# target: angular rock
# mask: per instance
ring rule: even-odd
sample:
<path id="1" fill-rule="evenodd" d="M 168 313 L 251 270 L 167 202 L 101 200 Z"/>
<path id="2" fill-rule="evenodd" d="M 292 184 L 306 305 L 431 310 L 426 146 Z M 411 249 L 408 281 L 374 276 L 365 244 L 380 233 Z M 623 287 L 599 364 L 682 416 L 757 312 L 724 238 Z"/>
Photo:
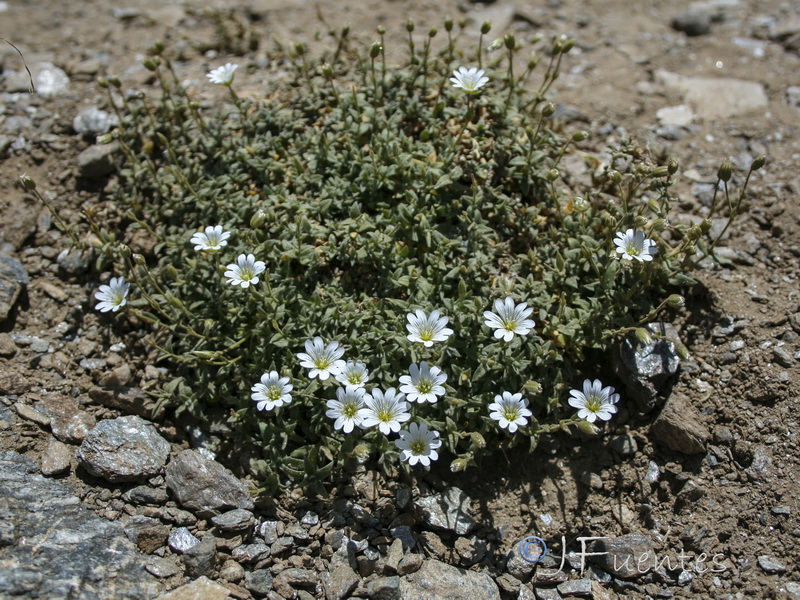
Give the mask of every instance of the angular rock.
<path id="1" fill-rule="evenodd" d="M 580 579 L 576 580 L 571 580 L 560 583 L 557 587 L 559 593 L 565 597 L 569 596 L 590 597 L 593 595 L 592 584 L 591 580 L 587 579 Z"/>
<path id="2" fill-rule="evenodd" d="M 326 600 L 342 600 L 350 596 L 349 595 L 357 585 L 359 580 L 358 576 L 346 561 L 339 561 L 333 567 L 331 571 L 323 576 L 322 582 Z"/>
<path id="3" fill-rule="evenodd" d="M 77 399 L 72 397 L 58 394 L 48 394 L 36 405 L 37 409 L 50 418 L 50 425 L 52 433 L 58 440 L 69 443 L 81 443 L 96 424 L 96 418 L 82 409 Z"/>
<path id="4" fill-rule="evenodd" d="M 115 172 L 116 170 L 115 156 L 118 152 L 119 146 L 117 142 L 109 144 L 95 145 L 91 146 L 79 154 L 77 158 L 77 164 L 80 178 L 95 179 L 105 177 Z"/>
<path id="5" fill-rule="evenodd" d="M 267 596 L 273 590 L 273 578 L 268 569 L 258 569 L 251 572 L 247 572 L 245 576 L 245 587 L 255 595 L 259 597 Z"/>
<path id="6" fill-rule="evenodd" d="M 640 344 L 633 335 L 623 341 L 614 357 L 614 365 L 616 373 L 625 384 L 628 395 L 634 400 L 641 411 L 647 413 L 659 404 L 659 394 L 676 374 L 680 366 L 680 359 L 676 353 L 675 342 L 680 343 L 677 332 L 670 323 L 649 323 L 643 327 L 650 333 L 667 339 L 654 338 L 649 344 Z"/>
<path id="7" fill-rule="evenodd" d="M 400 581 L 400 596 L 405 600 L 500 600 L 500 594 L 497 586 L 488 574 L 460 569 L 434 559 L 429 559 L 424 562 L 421 569 L 415 573 L 403 577 Z"/>
<path id="8" fill-rule="evenodd" d="M 186 551 L 182 556 L 187 576 L 194 578 L 211 575 L 216 565 L 216 541 L 213 535 L 206 534 L 200 542 Z"/>
<path id="9" fill-rule="evenodd" d="M 180 570 L 173 560 L 162 558 L 154 555 L 145 565 L 146 570 L 150 573 L 162 579 L 171 577 L 177 574 Z"/>
<path id="10" fill-rule="evenodd" d="M 44 97 L 49 98 L 64 94 L 68 91 L 70 81 L 68 76 L 63 70 L 49 62 L 42 62 L 33 67 L 35 88 L 37 94 Z"/>
<path id="11" fill-rule="evenodd" d="M 67 445 L 51 437 L 49 444 L 42 457 L 41 471 L 43 475 L 50 477 L 59 475 L 69 471 L 71 464 L 72 452 Z"/>
<path id="12" fill-rule="evenodd" d="M 173 590 L 159 597 L 159 600 L 228 600 L 231 598 L 230 591 L 222 585 L 211 580 L 204 576 L 202 576 L 197 579 Z"/>
<path id="13" fill-rule="evenodd" d="M 73 129 L 80 134 L 87 134 L 95 136 L 109 132 L 112 128 L 118 126 L 118 118 L 113 114 L 100 109 L 96 106 L 92 106 L 84 109 L 77 114 L 73 120 Z"/>
<path id="14" fill-rule="evenodd" d="M 199 544 L 200 540 L 195 536 L 185 527 L 179 527 L 170 531 L 168 537 L 168 545 L 173 551 L 179 554 L 184 554 Z"/>
<path id="15" fill-rule="evenodd" d="M 126 537 L 120 524 L 96 517 L 93 512 L 83 507 L 71 488 L 59 482 L 34 474 L 38 467 L 29 459 L 12 452 L 0 453 L 0 522 L 13 537 L 9 545 L 0 540 L 0 562 L 3 574 L 0 578 L 0 598 L 80 598 L 88 600 L 135 598 L 154 598 L 164 589 L 158 580 L 144 569 L 141 556 Z M 13 543 L 17 536 L 26 538 L 24 543 Z"/>
<path id="16" fill-rule="evenodd" d="M 760 555 L 757 559 L 759 565 L 763 571 L 769 574 L 782 573 L 786 572 L 787 568 L 783 563 L 776 559 L 767 555 Z"/>
<path id="17" fill-rule="evenodd" d="M 316 586 L 317 580 L 317 576 L 315 572 L 307 569 L 294 568 L 290 568 L 282 571 L 273 579 L 272 583 L 275 591 L 285 598 L 291 598 L 295 596 L 295 588 L 298 587 L 312 588 Z"/>
<path id="18" fill-rule="evenodd" d="M 650 431 L 655 438 L 673 451 L 689 454 L 702 453 L 706 451 L 706 445 L 711 435 L 709 431 L 704 424 L 701 416 L 683 395 L 674 392 L 665 405 L 658 417 L 651 426 Z"/>
<path id="19" fill-rule="evenodd" d="M 211 518 L 212 523 L 222 531 L 237 532 L 245 531 L 252 528 L 255 524 L 255 519 L 253 513 L 247 510 L 241 509 L 236 509 L 215 516 Z"/>
<path id="20" fill-rule="evenodd" d="M 27 272 L 23 265 L 17 260 L 11 257 L 5 256 L 0 256 L 0 323 L 7 320 L 22 291 L 29 282 L 29 277 Z"/>
<path id="21" fill-rule="evenodd" d="M 89 397 L 107 407 L 119 410 L 129 414 L 134 414 L 144 418 L 150 418 L 154 408 L 154 404 L 151 398 L 144 392 L 138 388 L 126 387 L 111 390 L 100 387 L 94 387 L 89 390 Z"/>
<path id="22" fill-rule="evenodd" d="M 185 450 L 172 460 L 166 468 L 166 484 L 181 506 L 193 511 L 203 518 L 213 516 L 225 510 L 239 508 L 250 510 L 254 509 L 254 502 L 245 485 L 241 482 L 228 470 L 217 462 L 207 459 L 198 450 Z"/>
<path id="23" fill-rule="evenodd" d="M 452 531 L 459 535 L 467 535 L 476 524 L 470 514 L 471 500 L 463 491 L 455 487 L 445 488 L 442 494 L 421 498 L 415 503 L 422 511 L 425 523 L 431 527 Z"/>
<path id="24" fill-rule="evenodd" d="M 600 539 L 591 543 L 589 552 L 598 554 L 587 558 L 609 573 L 617 577 L 627 579 L 642 576 L 654 567 L 656 556 L 650 538 L 643 534 L 629 534 L 614 538 Z"/>
<path id="25" fill-rule="evenodd" d="M 711 29 L 711 17 L 707 12 L 699 11 L 686 11 L 675 16 L 672 21 L 672 25 L 673 29 L 686 33 L 687 36 L 700 36 L 709 33 Z"/>
<path id="26" fill-rule="evenodd" d="M 367 584 L 367 592 L 370 600 L 401 600 L 400 581 L 400 577 L 396 576 L 379 578 L 371 581 Z"/>
<path id="27" fill-rule="evenodd" d="M 400 575 L 406 575 L 418 571 L 421 567 L 424 561 L 424 557 L 421 554 L 409 553 L 402 558 L 397 567 L 397 573 Z"/>
<path id="28" fill-rule="evenodd" d="M 166 544 L 169 533 L 169 527 L 155 519 L 144 516 L 138 515 L 130 518 L 124 525 L 125 534 L 144 553 L 150 554 Z"/>
<path id="29" fill-rule="evenodd" d="M 683 95 L 685 100 L 694 106 L 695 110 L 702 118 L 710 120 L 723 119 L 757 110 L 764 110 L 768 105 L 768 100 L 763 86 L 759 83 L 729 78 L 712 78 L 688 77 L 662 70 L 657 70 L 655 74 L 656 81 Z"/>
<path id="30" fill-rule="evenodd" d="M 160 436 L 152 424 L 136 416 L 127 416 L 102 421 L 86 436 L 77 453 L 79 462 L 89 473 L 113 482 L 142 480 L 157 474 L 162 470 L 168 458 L 170 448 L 169 443 Z"/>
<path id="31" fill-rule="evenodd" d="M 136 505 L 158 505 L 165 504 L 169 499 L 166 491 L 162 488 L 156 488 L 145 485 L 140 485 L 126 491 L 121 497 L 125 502 Z"/>
<path id="32" fill-rule="evenodd" d="M 239 546 L 233 549 L 232 554 L 232 558 L 239 563 L 257 563 L 270 555 L 270 547 L 262 543 L 258 542 L 253 544 L 248 544 Z"/>

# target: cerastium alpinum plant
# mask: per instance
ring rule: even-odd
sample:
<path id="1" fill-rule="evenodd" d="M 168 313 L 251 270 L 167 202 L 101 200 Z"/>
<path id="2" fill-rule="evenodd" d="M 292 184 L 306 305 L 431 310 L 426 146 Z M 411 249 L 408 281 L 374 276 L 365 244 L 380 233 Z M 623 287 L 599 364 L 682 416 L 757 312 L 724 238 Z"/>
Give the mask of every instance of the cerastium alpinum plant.
<path id="1" fill-rule="evenodd" d="M 626 403 L 607 383 L 608 350 L 623 336 L 646 333 L 642 326 L 683 303 L 675 289 L 692 282 L 688 273 L 717 243 L 707 238 L 710 220 L 691 228 L 670 223 L 676 160 L 656 163 L 630 140 L 613 147 L 588 188 L 562 179 L 561 159 L 589 134 L 559 130 L 546 96 L 573 41 L 561 36 L 546 44 L 534 39 L 526 69 L 513 69 L 525 46 L 511 34 L 485 48 L 459 48 L 459 34 L 448 19 L 446 48 L 434 52 L 435 28 L 416 44 L 410 22 L 406 64 L 391 66 L 381 38 L 363 52 L 349 49 L 346 30 L 336 36 L 335 50 L 316 57 L 303 45 L 276 50 L 272 58 L 293 71 L 282 79 L 231 63 L 211 66 L 205 84 L 228 87 L 233 105 L 219 112 L 202 111 L 175 71 L 162 44 L 144 62 L 159 78 L 160 98 L 119 92 L 118 80 L 104 82 L 122 123 L 114 133 L 124 156 L 116 200 L 131 228 L 143 228 L 156 238 L 155 259 L 148 261 L 103 234 L 102 255 L 117 277 L 98 292 L 99 309 L 137 316 L 160 330 L 153 340 L 174 375 L 161 392 L 158 408 L 202 420 L 224 413 L 228 440 L 250 470 L 268 484 L 318 481 L 349 460 L 376 460 L 385 470 L 426 467 L 445 457 L 454 471 L 468 467 L 485 448 L 510 447 L 525 439 L 533 449 L 542 434 L 575 426 L 591 433 Z M 740 213 L 747 181 L 736 198 L 729 195 L 730 165 L 726 162 L 719 174 L 712 215 Z M 234 91 L 243 78 L 259 78 L 266 87 L 259 101 Z M 747 177 L 764 163 L 758 158 Z"/>

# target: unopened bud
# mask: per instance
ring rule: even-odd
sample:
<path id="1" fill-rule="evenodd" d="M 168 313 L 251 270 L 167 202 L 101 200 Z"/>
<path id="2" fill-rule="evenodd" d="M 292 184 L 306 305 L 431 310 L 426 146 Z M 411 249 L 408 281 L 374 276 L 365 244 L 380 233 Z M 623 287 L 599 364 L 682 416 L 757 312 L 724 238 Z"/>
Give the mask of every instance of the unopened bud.
<path id="1" fill-rule="evenodd" d="M 465 459 L 460 458 L 453 461 L 452 462 L 449 469 L 453 472 L 459 472 L 463 471 L 468 467 L 469 461 Z"/>
<path id="2" fill-rule="evenodd" d="M 267 213 L 262 209 L 258 209 L 251 218 L 250 223 L 250 227 L 255 229 L 261 227 L 265 222 L 267 217 Z"/>
<path id="3" fill-rule="evenodd" d="M 609 179 L 615 184 L 619 184 L 622 180 L 622 175 L 619 171 L 613 170 L 611 170 L 608 174 Z"/>
<path id="4" fill-rule="evenodd" d="M 119 248 L 119 252 L 122 257 L 127 259 L 131 257 L 132 253 L 132 252 L 129 246 L 125 244 L 121 244 Z"/>
<path id="5" fill-rule="evenodd" d="M 684 297 L 678 294 L 671 294 L 667 299 L 667 305 L 673 308 L 680 308 L 685 305 L 685 301 Z"/>
<path id="6" fill-rule="evenodd" d="M 548 171 L 547 176 L 548 181 L 554 181 L 559 178 L 559 173 L 558 169 L 554 168 Z"/>
<path id="7" fill-rule="evenodd" d="M 504 37 L 504 44 L 507 49 L 512 50 L 516 47 L 516 40 L 513 34 L 507 33 Z"/>
<path id="8" fill-rule="evenodd" d="M 108 80 L 103 77 L 101 77 L 97 79 L 97 85 L 101 88 L 105 89 L 108 88 L 109 84 Z"/>
<path id="9" fill-rule="evenodd" d="M 575 43 L 575 39 L 571 38 L 567 38 L 563 40 L 561 47 L 561 53 L 565 53 L 569 52 L 574 45 Z"/>
<path id="10" fill-rule="evenodd" d="M 484 21 L 482 25 L 480 30 L 483 35 L 484 35 L 488 34 L 491 30 L 491 26 L 492 28 L 491 22 L 487 21 Z"/>
<path id="11" fill-rule="evenodd" d="M 667 165 L 668 169 L 668 170 L 671 175 L 674 174 L 678 171 L 679 167 L 679 162 L 674 158 L 670 158 Z"/>
<path id="12" fill-rule="evenodd" d="M 306 53 L 306 48 L 305 44 L 301 42 L 297 42 L 294 46 L 294 49 L 297 55 L 302 56 Z"/>
<path id="13" fill-rule="evenodd" d="M 410 18 L 406 23 L 406 29 L 409 33 L 414 31 L 415 27 L 414 23 Z"/>
<path id="14" fill-rule="evenodd" d="M 197 357 L 206 360 L 211 360 L 217 358 L 217 353 L 213 351 L 202 350 L 192 351 L 192 353 Z"/>
<path id="15" fill-rule="evenodd" d="M 667 165 L 662 165 L 653 169 L 652 176 L 658 178 L 667 176 L 671 174 Z"/>
<path id="16" fill-rule="evenodd" d="M 653 231 L 660 232 L 664 230 L 666 226 L 666 221 L 663 219 L 657 219 L 652 223 L 651 228 Z"/>
<path id="17" fill-rule="evenodd" d="M 580 142 L 585 140 L 587 139 L 589 135 L 587 131 L 583 130 L 580 130 L 575 132 L 572 136 L 572 140 L 576 142 Z"/>
<path id="18" fill-rule="evenodd" d="M 333 78 L 333 70 L 330 64 L 326 63 L 322 65 L 322 69 L 321 69 L 323 76 L 329 79 Z"/>
<path id="19" fill-rule="evenodd" d="M 707 233 L 709 232 L 712 226 L 712 221 L 709 219 L 704 219 L 700 224 L 699 226 L 703 234 Z"/>
<path id="20" fill-rule="evenodd" d="M 344 38 L 348 37 L 350 28 L 349 28 L 348 24 L 341 29 L 341 37 Z"/>
<path id="21" fill-rule="evenodd" d="M 599 431 L 597 427 L 593 424 L 585 420 L 580 420 L 577 424 L 578 429 L 583 433 L 589 435 L 596 435 Z"/>
<path id="22" fill-rule="evenodd" d="M 146 260 L 144 256 L 140 254 L 136 253 L 135 253 L 133 254 L 132 255 L 132 259 L 134 263 L 140 266 L 142 266 L 146 264 Z"/>
<path id="23" fill-rule="evenodd" d="M 381 50 L 381 44 L 378 42 L 373 42 L 373 43 L 370 48 L 370 57 L 373 59 L 377 58 L 380 54 Z"/>
<path id="24" fill-rule="evenodd" d="M 121 82 L 119 78 L 117 77 L 110 77 L 108 81 L 110 85 L 111 85 L 117 88 L 121 88 Z"/>
<path id="25" fill-rule="evenodd" d="M 528 380 L 523 387 L 528 394 L 535 395 L 539 395 L 542 391 L 542 387 L 540 383 L 532 380 Z"/>
<path id="26" fill-rule="evenodd" d="M 382 25 L 378 25 L 376 29 L 378 34 L 380 35 L 384 35 L 386 31 L 385 27 Z"/>
<path id="27" fill-rule="evenodd" d="M 158 67 L 158 63 L 157 61 L 153 59 L 148 57 L 143 60 L 142 63 L 145 68 L 150 71 L 156 71 Z"/>
<path id="28" fill-rule="evenodd" d="M 453 28 L 453 22 L 454 24 L 452 17 L 449 16 L 445 18 L 444 23 L 444 27 L 447 32 L 451 32 Z"/>
<path id="29" fill-rule="evenodd" d="M 360 444 L 355 447 L 353 451 L 353 455 L 359 463 L 364 463 L 369 457 L 369 448 L 364 444 Z"/>
<path id="30" fill-rule="evenodd" d="M 435 37 L 436 36 L 438 32 L 437 28 L 433 27 L 428 31 L 428 37 L 431 38 Z"/>
<path id="31" fill-rule="evenodd" d="M 762 155 L 756 158 L 751 164 L 750 171 L 756 171 L 762 168 L 766 161 L 766 156 Z"/>
<path id="32" fill-rule="evenodd" d="M 150 53 L 154 55 L 160 55 L 165 49 L 165 43 L 162 41 L 158 41 L 153 44 L 153 45 L 150 50 Z"/>
<path id="33" fill-rule="evenodd" d="M 555 113 L 556 109 L 555 105 L 551 102 L 546 103 L 542 108 L 542 115 L 547 118 L 551 116 Z"/>
<path id="34" fill-rule="evenodd" d="M 644 228 L 647 224 L 648 221 L 646 217 L 642 215 L 637 215 L 634 219 L 634 228 L 636 229 L 640 229 Z"/>
<path id="35" fill-rule="evenodd" d="M 114 134 L 110 133 L 108 133 L 97 136 L 96 141 L 97 144 L 100 145 L 108 144 L 114 141 Z"/>
<path id="36" fill-rule="evenodd" d="M 476 447 L 481 448 L 486 448 L 486 443 L 485 439 L 481 434 L 477 432 L 470 433 L 470 440 Z"/>
<path id="37" fill-rule="evenodd" d="M 164 275 L 173 281 L 177 281 L 179 278 L 179 272 L 173 265 L 169 264 L 164 268 Z"/>
<path id="38" fill-rule="evenodd" d="M 691 356 L 686 346 L 681 343 L 675 343 L 675 350 L 679 357 L 683 360 L 688 360 Z"/>
<path id="39" fill-rule="evenodd" d="M 650 333 L 646 329 L 642 328 L 637 328 L 634 333 L 635 336 L 638 342 L 643 345 L 648 345 L 652 343 L 652 337 Z"/>
<path id="40" fill-rule="evenodd" d="M 28 174 L 24 174 L 19 177 L 23 186 L 27 190 L 36 190 L 36 183 Z"/>
<path id="41" fill-rule="evenodd" d="M 722 163 L 719 168 L 717 175 L 720 180 L 724 182 L 728 182 L 731 179 L 733 166 L 730 161 L 726 159 Z"/>

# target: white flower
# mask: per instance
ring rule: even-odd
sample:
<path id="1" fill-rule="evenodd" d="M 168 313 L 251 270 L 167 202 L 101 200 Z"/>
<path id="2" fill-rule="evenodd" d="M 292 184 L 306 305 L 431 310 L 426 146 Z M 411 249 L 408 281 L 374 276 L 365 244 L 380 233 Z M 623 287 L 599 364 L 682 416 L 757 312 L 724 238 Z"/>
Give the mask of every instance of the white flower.
<path id="1" fill-rule="evenodd" d="M 401 393 L 397 394 L 395 388 L 388 388 L 385 393 L 378 389 L 374 389 L 371 394 L 365 394 L 364 399 L 366 407 L 359 410 L 359 414 L 362 418 L 362 427 L 371 427 L 377 425 L 382 433 L 387 435 L 392 431 L 397 432 L 400 428 L 400 423 L 408 421 L 410 417 L 408 410 L 408 404 Z"/>
<path id="2" fill-rule="evenodd" d="M 445 341 L 454 331 L 444 326 L 448 323 L 448 317 L 440 316 L 439 310 L 433 310 L 430 315 L 426 315 L 422 310 L 416 310 L 414 314 L 408 313 L 407 318 L 409 322 L 406 326 L 409 333 L 407 337 L 410 341 L 423 343 L 425 347 L 431 347 L 434 342 Z"/>
<path id="3" fill-rule="evenodd" d="M 621 399 L 612 386 L 603 387 L 599 379 L 593 381 L 586 379 L 583 383 L 583 392 L 574 389 L 569 392 L 572 397 L 568 400 L 569 405 L 579 409 L 578 417 L 592 423 L 597 419 L 608 421 L 617 411 L 616 403 Z"/>
<path id="4" fill-rule="evenodd" d="M 531 411 L 527 409 L 528 401 L 519 393 L 513 395 L 509 392 L 503 392 L 502 396 L 498 395 L 494 397 L 495 402 L 489 405 L 490 418 L 498 421 L 501 428 L 507 428 L 510 433 L 516 432 L 519 426 L 524 426 L 528 423 L 527 418 L 532 415 Z"/>
<path id="5" fill-rule="evenodd" d="M 244 289 L 259 282 L 259 274 L 265 271 L 266 266 L 263 261 L 256 261 L 253 254 L 246 255 L 242 254 L 237 257 L 237 263 L 227 264 L 227 270 L 224 274 L 230 281 L 231 285 L 239 285 Z"/>
<path id="6" fill-rule="evenodd" d="M 260 382 L 252 386 L 252 390 L 251 399 L 257 403 L 257 410 L 269 410 L 291 402 L 291 391 L 294 387 L 289 381 L 290 377 L 280 377 L 277 371 L 272 371 L 261 376 Z"/>
<path id="7" fill-rule="evenodd" d="M 628 229 L 625 233 L 617 232 L 614 241 L 617 253 L 621 254 L 620 258 L 625 260 L 652 261 L 654 255 L 658 253 L 658 249 L 653 241 L 645 237 L 643 232 L 632 229 Z"/>
<path id="8" fill-rule="evenodd" d="M 344 353 L 344 349 L 339 347 L 338 342 L 334 341 L 325 346 L 321 337 L 317 336 L 312 340 L 305 341 L 305 353 L 298 353 L 297 356 L 302 367 L 311 369 L 309 376 L 310 380 L 317 376 L 322 381 L 327 380 L 330 375 L 337 376 L 345 367 L 345 361 L 340 359 Z"/>
<path id="9" fill-rule="evenodd" d="M 410 375 L 405 375 L 400 377 L 400 391 L 404 393 L 410 402 L 425 402 L 434 403 L 438 400 L 437 396 L 443 396 L 446 392 L 442 385 L 447 379 L 447 375 L 441 372 L 440 368 L 435 366 L 431 367 L 424 360 L 419 366 L 412 364 L 409 369 Z"/>
<path id="10" fill-rule="evenodd" d="M 484 311 L 485 325 L 495 330 L 494 335 L 497 339 L 502 337 L 505 342 L 510 342 L 513 338 L 515 334 L 520 335 L 527 335 L 535 325 L 534 321 L 527 318 L 532 314 L 533 309 L 527 307 L 527 303 L 523 302 L 516 306 L 511 297 L 506 297 L 505 301 L 498 299 L 495 300 L 494 305 L 495 312 Z"/>
<path id="11" fill-rule="evenodd" d="M 233 81 L 235 72 L 238 68 L 238 64 L 232 63 L 228 63 L 213 70 L 206 75 L 210 82 L 217 85 L 230 86 Z"/>
<path id="12" fill-rule="evenodd" d="M 363 418 L 359 411 L 364 408 L 364 401 L 365 389 L 361 387 L 355 387 L 348 384 L 345 389 L 337 388 L 337 400 L 328 400 L 326 404 L 330 410 L 326 411 L 326 416 L 335 420 L 334 424 L 334 428 L 338 430 L 340 429 L 345 433 L 351 433 L 355 426 L 361 426 Z"/>
<path id="13" fill-rule="evenodd" d="M 94 307 L 102 312 L 117 311 L 127 303 L 127 295 L 131 284 L 125 282 L 124 277 L 120 277 L 111 279 L 108 285 L 101 285 L 98 292 L 95 294 L 95 298 L 101 301 Z"/>
<path id="14" fill-rule="evenodd" d="M 215 226 L 207 226 L 204 232 L 195 232 L 189 242 L 195 245 L 194 250 L 199 251 L 206 250 L 204 251 L 215 252 L 220 250 L 227 245 L 227 240 L 231 234 L 230 232 L 224 232 L 222 226 L 219 225 Z"/>
<path id="15" fill-rule="evenodd" d="M 463 89 L 466 93 L 471 94 L 477 93 L 479 89 L 489 81 L 489 78 L 484 76 L 484 70 L 473 67 L 469 68 L 462 66 L 453 71 L 453 75 L 450 79 L 454 87 Z"/>
<path id="16" fill-rule="evenodd" d="M 369 379 L 369 372 L 363 362 L 359 360 L 357 361 L 348 361 L 340 373 L 336 374 L 336 380 L 344 385 L 349 385 L 358 388 L 363 388 L 366 383 Z"/>
<path id="17" fill-rule="evenodd" d="M 438 460 L 438 452 L 435 450 L 440 447 L 442 443 L 439 439 L 439 433 L 435 431 L 429 431 L 425 423 L 418 426 L 416 423 L 411 423 L 408 430 L 399 431 L 400 439 L 395 440 L 395 444 L 401 451 L 400 456 L 401 460 L 406 460 L 413 466 L 419 462 L 424 466 L 429 467 L 431 460 Z"/>

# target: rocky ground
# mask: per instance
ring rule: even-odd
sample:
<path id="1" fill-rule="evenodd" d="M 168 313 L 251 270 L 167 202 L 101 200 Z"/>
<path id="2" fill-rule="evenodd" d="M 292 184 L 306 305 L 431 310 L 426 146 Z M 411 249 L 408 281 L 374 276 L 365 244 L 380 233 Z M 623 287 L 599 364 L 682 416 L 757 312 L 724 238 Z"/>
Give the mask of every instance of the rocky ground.
<path id="1" fill-rule="evenodd" d="M 800 598 L 797 415 L 800 345 L 798 125 L 800 121 L 800 10 L 789 2 L 730 0 L 666 3 L 572 0 L 539 3 L 390 0 L 306 3 L 298 0 L 234 2 L 221 20 L 194 1 L 130 0 L 114 8 L 102 1 L 8 0 L 0 3 L 0 35 L 20 47 L 38 90 L 30 95 L 27 74 L 14 48 L 0 49 L 0 243 L 0 597 L 40 598 L 465 598 Z M 681 161 L 676 218 L 690 223 L 706 214 L 717 166 L 727 156 L 742 171 L 761 153 L 769 159 L 750 184 L 750 211 L 727 232 L 720 253 L 723 266 L 707 265 L 673 324 L 692 357 L 681 361 L 669 343 L 647 349 L 648 357 L 621 348 L 616 373 L 597 373 L 623 391 L 624 408 L 596 439 L 551 438 L 533 455 L 497 456 L 459 475 L 439 468 L 411 479 L 388 480 L 365 468 L 320 497 L 307 497 L 298 489 L 278 498 L 251 497 L 246 471 L 207 450 L 210 433 L 167 420 L 152 422 L 148 392 L 168 374 L 142 349 L 141 332 L 120 327 L 91 308 L 100 275 L 55 226 L 49 211 L 19 185 L 19 175 L 28 173 L 65 223 L 81 223 L 81 214 L 115 185 L 113 157 L 94 140 L 114 122 L 97 76 L 119 76 L 126 88 L 154 89 L 141 60 L 148 44 L 163 38 L 181 57 L 178 67 L 197 97 L 212 104 L 223 98 L 203 83 L 206 70 L 231 59 L 242 63 L 242 93 L 258 95 L 265 50 L 271 39 L 314 41 L 318 11 L 329 25 L 352 24 L 353 35 L 369 38 L 379 22 L 387 28 L 389 43 L 402 43 L 406 18 L 413 17 L 422 35 L 446 15 L 494 23 L 494 33 L 512 29 L 519 38 L 568 32 L 578 39 L 554 92 L 567 125 L 589 129 L 596 152 L 628 135 Z M 222 31 L 261 41 L 233 58 Z M 540 553 L 532 535 L 548 543 L 547 555 L 537 567 L 525 560 Z M 586 176 L 584 156 L 575 155 L 567 165 L 575 177 Z"/>

